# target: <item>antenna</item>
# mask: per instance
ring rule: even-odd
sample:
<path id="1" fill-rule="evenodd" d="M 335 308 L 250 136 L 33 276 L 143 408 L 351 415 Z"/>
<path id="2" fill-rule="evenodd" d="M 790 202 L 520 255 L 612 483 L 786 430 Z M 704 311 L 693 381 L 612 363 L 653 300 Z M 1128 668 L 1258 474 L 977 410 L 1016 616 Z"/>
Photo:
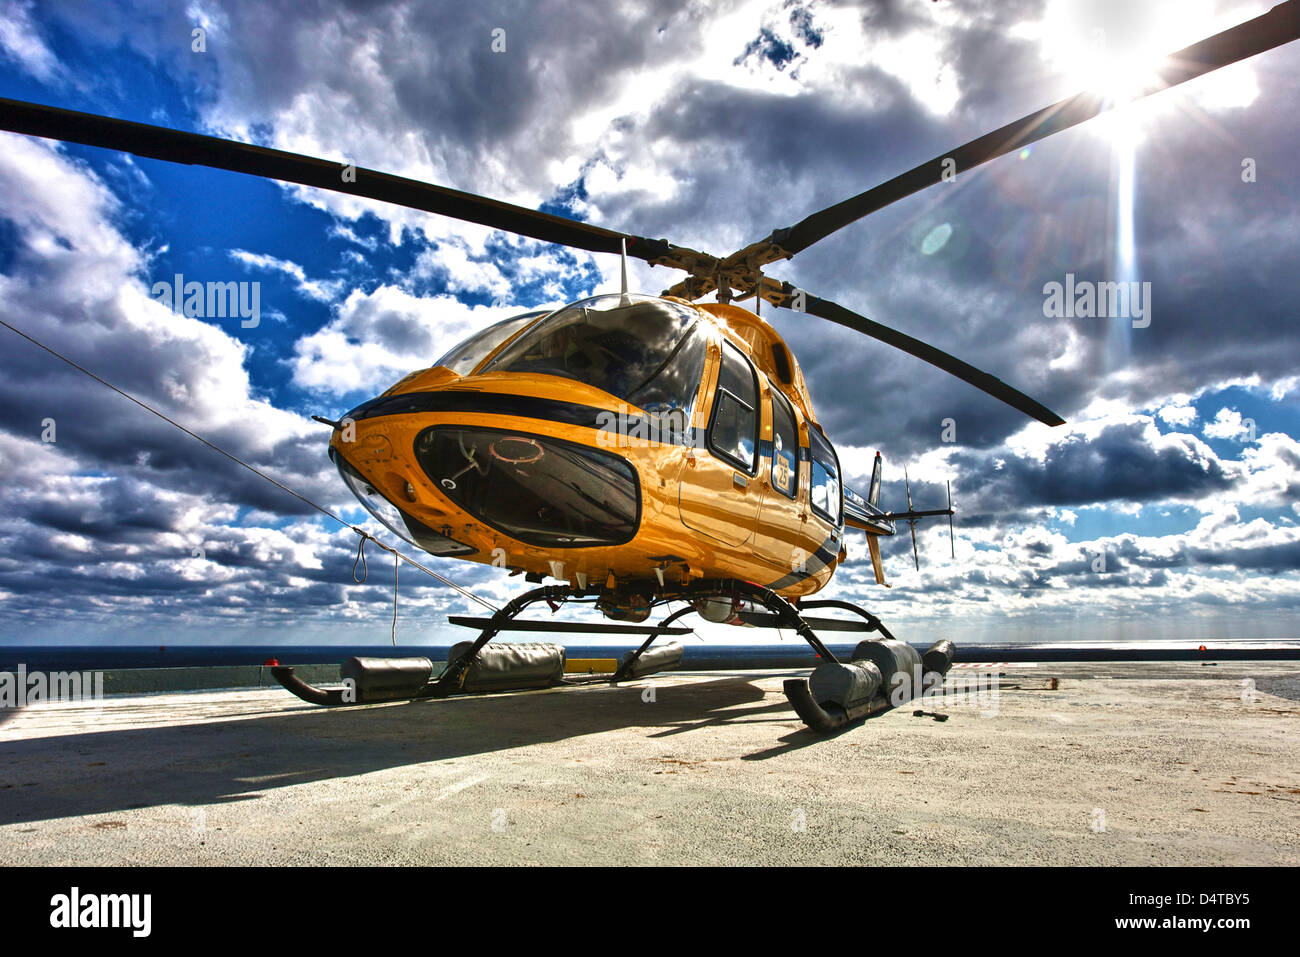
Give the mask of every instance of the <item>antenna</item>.
<path id="1" fill-rule="evenodd" d="M 919 558 L 915 533 L 916 518 L 908 519 L 914 556 L 914 563 L 916 568 L 919 572 Z M 905 485 L 908 509 L 909 514 L 914 511 L 910 492 L 910 481 L 905 465 Z"/>
<path id="2" fill-rule="evenodd" d="M 630 305 L 628 282 L 627 263 L 627 247 L 626 240 L 624 237 L 621 241 L 621 294 L 622 298 L 621 305 L 625 306 Z"/>
<path id="3" fill-rule="evenodd" d="M 948 501 L 946 509 L 932 509 L 918 510 L 914 508 L 910 488 L 910 478 L 906 465 L 904 471 L 908 510 L 901 512 L 884 512 L 878 517 L 891 522 L 907 521 L 910 528 L 915 566 L 919 572 L 919 554 L 915 531 L 916 522 L 920 519 L 945 515 L 949 518 L 950 538 L 950 550 L 955 560 L 955 534 L 953 528 L 953 518 L 954 510 L 952 506 L 951 481 L 947 481 L 947 493 Z M 878 492 L 880 465 L 879 452 L 872 478 L 872 492 Z"/>
<path id="4" fill-rule="evenodd" d="M 867 498 L 868 503 L 874 506 L 878 504 L 881 487 L 882 469 L 882 456 L 880 451 L 877 451 L 875 457 Z"/>
<path id="5" fill-rule="evenodd" d="M 949 479 L 947 482 L 947 498 L 948 512 L 950 531 L 950 545 L 952 558 L 955 560 L 955 538 L 953 530 L 953 513 L 951 491 L 951 483 Z"/>

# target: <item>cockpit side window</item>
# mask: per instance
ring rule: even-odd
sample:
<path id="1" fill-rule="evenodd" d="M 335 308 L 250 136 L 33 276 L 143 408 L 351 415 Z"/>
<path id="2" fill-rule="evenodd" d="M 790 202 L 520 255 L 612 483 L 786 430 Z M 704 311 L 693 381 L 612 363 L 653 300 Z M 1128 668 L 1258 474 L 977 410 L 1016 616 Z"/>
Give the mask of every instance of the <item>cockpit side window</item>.
<path id="1" fill-rule="evenodd" d="M 757 383 L 754 371 L 742 354 L 731 343 L 724 341 L 712 421 L 709 432 L 710 448 L 721 457 L 752 475 L 756 464 L 758 417 L 757 412 Z"/>
<path id="2" fill-rule="evenodd" d="M 774 388 L 772 392 L 773 418 L 772 484 L 783 494 L 792 499 L 798 494 L 798 433 L 794 413 L 788 401 L 780 391 Z"/>

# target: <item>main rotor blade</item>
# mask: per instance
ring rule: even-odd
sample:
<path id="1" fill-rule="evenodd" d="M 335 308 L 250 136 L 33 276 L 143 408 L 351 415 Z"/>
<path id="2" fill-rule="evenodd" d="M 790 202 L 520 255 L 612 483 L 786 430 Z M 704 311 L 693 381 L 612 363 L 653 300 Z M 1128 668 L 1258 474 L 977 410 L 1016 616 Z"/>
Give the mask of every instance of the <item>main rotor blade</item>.
<path id="1" fill-rule="evenodd" d="M 1065 420 L 1035 400 L 995 377 L 929 344 L 860 315 L 832 301 L 818 298 L 804 293 L 803 311 L 855 330 L 885 343 L 923 360 L 970 384 L 1033 418 L 1050 426 L 1063 425 Z M 791 308 L 795 300 L 795 288 L 786 284 L 786 299 L 776 304 Z"/>
<path id="2" fill-rule="evenodd" d="M 199 134 L 10 99 L 0 98 L 0 129 L 28 135 L 73 142 L 183 164 L 217 168 L 369 198 L 513 232 L 531 238 L 594 252 L 620 254 L 625 240 L 628 254 L 642 259 L 666 262 L 676 248 L 662 240 L 651 240 L 560 217 L 468 193 L 360 167 L 349 168 L 347 182 L 343 175 L 346 164 Z"/>
<path id="3" fill-rule="evenodd" d="M 774 248 L 768 262 L 794 255 L 849 224 L 957 173 L 966 171 L 1096 117 L 1118 105 L 1096 94 L 1084 92 L 1051 105 L 920 165 L 876 187 L 809 216 L 791 228 L 774 231 L 765 242 Z M 1300 38 L 1300 0 L 1287 0 L 1264 14 L 1171 54 L 1155 69 L 1157 79 L 1133 98 L 1142 98 Z"/>

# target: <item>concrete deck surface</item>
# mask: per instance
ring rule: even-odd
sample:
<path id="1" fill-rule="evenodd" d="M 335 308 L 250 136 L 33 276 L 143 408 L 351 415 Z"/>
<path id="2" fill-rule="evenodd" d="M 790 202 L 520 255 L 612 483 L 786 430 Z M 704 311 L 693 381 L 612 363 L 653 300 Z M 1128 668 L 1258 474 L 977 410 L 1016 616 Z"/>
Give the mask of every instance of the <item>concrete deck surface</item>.
<path id="1" fill-rule="evenodd" d="M 80 865 L 243 864 L 872 864 L 1283 865 L 1300 863 L 1300 673 L 1294 663 L 1010 665 L 995 692 L 938 707 L 951 718 L 941 723 L 902 707 L 825 739 L 803 728 L 780 691 L 785 672 L 682 673 L 632 683 L 325 711 L 275 689 L 109 697 L 102 705 L 46 704 L 0 714 L 0 864 Z M 1061 678 L 1059 690 L 1032 690 L 1053 675 Z"/>

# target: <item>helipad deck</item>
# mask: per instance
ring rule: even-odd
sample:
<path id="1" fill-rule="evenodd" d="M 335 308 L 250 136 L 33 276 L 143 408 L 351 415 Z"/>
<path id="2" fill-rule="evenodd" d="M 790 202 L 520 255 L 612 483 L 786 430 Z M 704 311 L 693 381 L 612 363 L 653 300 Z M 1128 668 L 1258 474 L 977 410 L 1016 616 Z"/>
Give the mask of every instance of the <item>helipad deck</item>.
<path id="1" fill-rule="evenodd" d="M 823 739 L 804 728 L 780 691 L 784 671 L 676 674 L 612 687 L 605 686 L 321 710 L 276 689 L 108 697 L 100 713 L 81 705 L 45 705 L 0 714 L 0 864 L 644 863 L 1003 864 L 1295 864 L 1300 862 L 1300 676 L 1295 663 L 1223 663 L 1213 668 L 1194 663 L 1005 665 L 991 708 L 988 696 L 925 709 L 950 715 L 943 723 L 902 708 Z"/>

